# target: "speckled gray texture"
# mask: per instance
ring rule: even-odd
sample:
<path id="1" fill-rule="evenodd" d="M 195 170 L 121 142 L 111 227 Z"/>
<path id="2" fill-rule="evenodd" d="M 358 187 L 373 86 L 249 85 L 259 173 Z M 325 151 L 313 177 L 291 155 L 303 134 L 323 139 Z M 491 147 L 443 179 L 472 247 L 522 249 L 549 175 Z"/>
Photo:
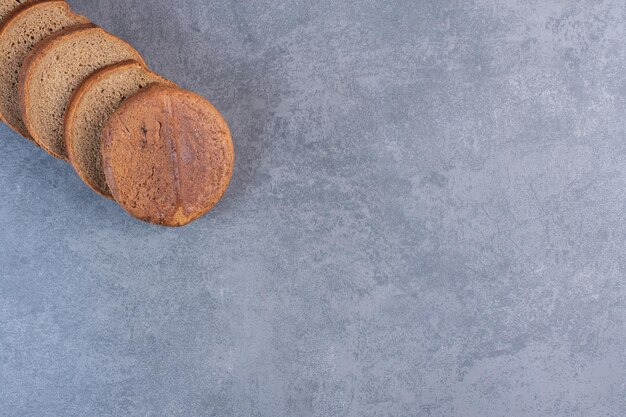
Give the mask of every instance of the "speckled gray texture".
<path id="1" fill-rule="evenodd" d="M 253 0 L 73 0 L 73 8 L 135 45 L 155 70 L 212 100 L 231 124 L 238 156 L 235 179 L 215 212 L 187 228 L 176 230 L 153 227 L 131 220 L 116 205 L 90 192 L 65 163 L 53 159 L 2 126 L 0 135 L 0 416 L 46 416 L 464 417 L 624 417 L 626 407 L 626 5 L 619 0 L 368 0 Z"/>

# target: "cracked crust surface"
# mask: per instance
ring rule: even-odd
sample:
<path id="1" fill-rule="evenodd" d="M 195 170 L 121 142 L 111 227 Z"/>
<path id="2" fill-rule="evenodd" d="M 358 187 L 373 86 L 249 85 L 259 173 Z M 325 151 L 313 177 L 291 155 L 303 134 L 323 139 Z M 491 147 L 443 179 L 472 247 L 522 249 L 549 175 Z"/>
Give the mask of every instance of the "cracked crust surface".
<path id="1" fill-rule="evenodd" d="M 152 223 L 169 226 L 182 226 L 198 218 L 212 209 L 224 194 L 232 177 L 234 164 L 234 150 L 227 123 L 218 111 L 206 100 L 198 95 L 179 88 L 154 83 L 127 100 L 111 115 L 104 128 L 102 138 L 102 151 L 106 180 L 115 199 L 127 212 L 136 218 Z"/>

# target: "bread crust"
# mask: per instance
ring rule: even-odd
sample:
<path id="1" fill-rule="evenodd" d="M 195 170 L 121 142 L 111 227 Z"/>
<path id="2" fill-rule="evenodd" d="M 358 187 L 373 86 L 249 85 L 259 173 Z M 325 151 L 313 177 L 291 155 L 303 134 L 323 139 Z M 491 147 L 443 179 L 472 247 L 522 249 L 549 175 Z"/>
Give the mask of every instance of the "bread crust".
<path id="1" fill-rule="evenodd" d="M 38 12 L 41 9 L 47 7 L 52 4 L 56 6 L 61 6 L 69 19 L 73 19 L 77 22 L 68 26 L 73 27 L 81 25 L 89 24 L 89 20 L 85 17 L 71 11 L 70 7 L 65 1 L 59 0 L 41 0 L 36 2 L 30 2 L 24 3 L 15 10 L 3 23 L 0 27 L 0 40 L 9 35 L 8 31 L 12 30 L 15 24 L 19 24 L 20 20 L 28 17 L 29 14 Z M 22 120 L 11 120 L 16 119 L 15 115 L 7 115 L 2 107 L 0 107 L 0 118 L 10 127 L 24 137 L 32 141 L 33 140 L 27 129 L 24 125 Z M 46 33 L 42 40 L 53 34 Z M 17 96 L 15 101 L 19 101 Z M 15 95 L 19 94 L 16 90 Z"/>
<path id="2" fill-rule="evenodd" d="M 82 165 L 76 149 L 74 145 L 77 134 L 75 131 L 75 121 L 80 107 L 86 95 L 92 92 L 92 89 L 99 85 L 103 81 L 117 72 L 125 70 L 138 69 L 145 71 L 146 75 L 154 79 L 150 84 L 158 82 L 175 86 L 173 82 L 167 80 L 146 68 L 142 64 L 135 61 L 126 61 L 108 66 L 94 73 L 85 80 L 74 92 L 67 110 L 65 114 L 64 125 L 64 138 L 69 161 L 72 166 L 81 179 L 95 192 L 109 199 L 113 199 L 110 189 L 99 184 Z M 100 141 L 102 135 L 98 135 L 98 137 L 92 139 Z M 99 152 L 101 147 L 98 142 L 97 148 Z"/>
<path id="3" fill-rule="evenodd" d="M 30 95 L 28 90 L 28 86 L 32 79 L 34 70 L 46 56 L 46 51 L 61 43 L 70 41 L 73 37 L 81 35 L 84 31 L 93 30 L 97 30 L 104 36 L 117 41 L 122 42 L 130 47 L 126 42 L 107 32 L 92 23 L 88 24 L 80 25 L 65 29 L 54 34 L 46 38 L 40 42 L 29 52 L 22 65 L 19 76 L 18 87 L 18 96 L 22 118 L 29 132 L 37 144 L 47 151 L 50 155 L 63 160 L 67 160 L 66 153 L 52 148 L 40 138 L 28 109 L 31 108 L 33 99 Z M 136 50 L 133 59 L 145 66 L 144 60 Z M 64 147 L 64 142 L 60 144 Z"/>
<path id="4" fill-rule="evenodd" d="M 26 84 L 30 79 L 30 69 L 32 65 L 36 64 L 41 57 L 40 51 L 52 44 L 56 39 L 60 39 L 72 32 L 90 28 L 96 28 L 97 26 L 91 22 L 86 24 L 64 29 L 44 39 L 35 46 L 29 53 L 23 61 L 18 77 L 18 102 L 22 119 L 30 137 L 34 142 L 48 153 L 53 156 L 60 159 L 66 159 L 54 152 L 35 138 L 32 133 L 31 128 L 32 125 L 29 112 L 25 110 L 31 106 L 31 98 L 26 92 Z"/>
<path id="5" fill-rule="evenodd" d="M 116 201 L 133 217 L 150 223 L 168 226 L 183 226 L 200 217 L 212 209 L 223 196 L 232 178 L 235 158 L 233 145 L 228 125 L 220 113 L 207 100 L 196 94 L 179 88 L 154 83 L 127 100 L 114 112 L 105 125 L 101 141 L 106 180 Z"/>
<path id="6" fill-rule="evenodd" d="M 15 14 L 19 12 L 24 8 L 29 6 L 35 3 L 41 2 L 47 0 L 27 0 L 17 3 L 16 0 L 0 0 L 0 26 L 5 24 L 7 20 L 11 18 Z"/>

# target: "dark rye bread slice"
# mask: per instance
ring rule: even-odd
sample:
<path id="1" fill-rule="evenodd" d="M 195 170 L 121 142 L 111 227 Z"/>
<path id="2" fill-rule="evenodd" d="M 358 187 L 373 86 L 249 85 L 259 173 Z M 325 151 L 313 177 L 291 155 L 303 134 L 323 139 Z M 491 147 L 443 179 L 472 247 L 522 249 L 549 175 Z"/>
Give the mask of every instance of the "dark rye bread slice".
<path id="1" fill-rule="evenodd" d="M 128 61 L 107 67 L 98 71 L 87 78 L 74 93 L 65 115 L 64 133 L 67 153 L 71 164 L 83 181 L 95 191 L 105 197 L 112 198 L 109 188 L 106 183 L 102 162 L 100 139 L 104 125 L 110 116 L 120 105 L 125 99 L 134 95 L 141 89 L 153 83 L 175 84 L 148 70 L 142 65 L 134 61 Z"/>
<path id="2" fill-rule="evenodd" d="M 97 27 L 92 25 L 66 29 L 46 38 L 35 46 L 26 57 L 19 74 L 18 93 L 21 114 L 29 133 L 38 144 L 52 155 L 62 159 L 67 159 L 63 133 L 64 115 L 73 92 L 90 74 L 109 65 L 129 60 L 134 60 L 143 64 L 143 59 L 135 49 L 127 43 Z"/>
<path id="3" fill-rule="evenodd" d="M 38 2 L 22 8 L 6 20 L 4 24 L 0 29 L 0 87 L 0 116 L 8 125 L 25 137 L 30 138 L 19 111 L 18 98 L 18 78 L 21 65 L 29 51 L 40 41 L 53 33 L 68 27 L 89 23 L 88 19 L 72 12 L 65 1 L 53 0 Z"/>
<path id="4" fill-rule="evenodd" d="M 0 22 L 4 21 L 7 18 L 14 12 L 23 6 L 28 4 L 37 2 L 37 0 L 0 0 Z"/>
<path id="5" fill-rule="evenodd" d="M 198 95 L 179 88 L 153 83 L 125 101 L 111 116 L 105 125 L 102 138 L 102 150 L 106 180 L 116 201 L 132 216 L 151 223 L 169 226 L 182 226 L 198 218 L 213 208 L 224 194 L 232 177 L 234 164 L 234 150 L 228 126 L 221 114 L 206 100 Z"/>

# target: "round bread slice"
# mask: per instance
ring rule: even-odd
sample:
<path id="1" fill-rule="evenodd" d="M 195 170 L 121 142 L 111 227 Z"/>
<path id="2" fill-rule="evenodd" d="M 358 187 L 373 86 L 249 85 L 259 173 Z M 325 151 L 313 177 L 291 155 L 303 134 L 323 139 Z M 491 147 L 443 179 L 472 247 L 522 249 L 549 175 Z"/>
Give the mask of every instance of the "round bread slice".
<path id="1" fill-rule="evenodd" d="M 30 138 L 19 111 L 18 98 L 18 78 L 21 65 L 29 51 L 40 41 L 51 34 L 65 28 L 89 23 L 88 19 L 72 12 L 65 1 L 52 0 L 35 3 L 21 9 L 11 16 L 0 29 L 0 77 L 0 117 L 11 127 L 25 137 Z"/>
<path id="2" fill-rule="evenodd" d="M 100 141 L 104 125 L 110 116 L 126 98 L 131 97 L 141 89 L 154 83 L 175 84 L 148 70 L 142 65 L 134 61 L 128 61 L 107 67 L 98 71 L 87 78 L 74 93 L 65 115 L 64 133 L 67 153 L 71 164 L 83 181 L 95 191 L 105 197 L 113 198 L 107 185 L 102 163 L 101 145 Z"/>
<path id="3" fill-rule="evenodd" d="M 0 0 L 0 22 L 4 21 L 7 18 L 13 13 L 21 7 L 28 4 L 37 2 L 39 0 Z"/>
<path id="4" fill-rule="evenodd" d="M 102 138 L 102 150 L 106 180 L 116 201 L 133 217 L 155 224 L 170 226 L 182 226 L 198 218 L 212 209 L 224 194 L 232 177 L 234 164 L 234 149 L 227 123 L 218 111 L 206 100 L 198 95 L 179 88 L 153 83 L 125 101 L 111 116 L 105 125 Z"/>
<path id="5" fill-rule="evenodd" d="M 39 42 L 29 53 L 23 62 L 18 81 L 18 94 L 21 114 L 29 133 L 38 144 L 52 155 L 62 159 L 67 159 L 63 133 L 64 115 L 73 92 L 90 74 L 104 67 L 127 60 L 133 60 L 145 64 L 137 51 L 127 43 L 97 27 L 84 26 L 66 29 Z"/>

